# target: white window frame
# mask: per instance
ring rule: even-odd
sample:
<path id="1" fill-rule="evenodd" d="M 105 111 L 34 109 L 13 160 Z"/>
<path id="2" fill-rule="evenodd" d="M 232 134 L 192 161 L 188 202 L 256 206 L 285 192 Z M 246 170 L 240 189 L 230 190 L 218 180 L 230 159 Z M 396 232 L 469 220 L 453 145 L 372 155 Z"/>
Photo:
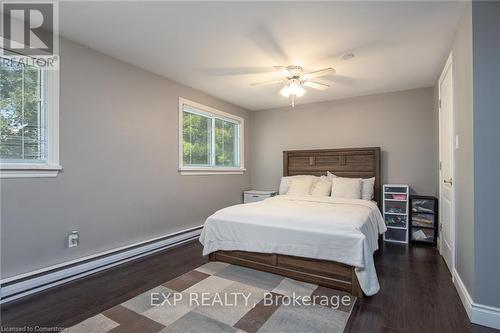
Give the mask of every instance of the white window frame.
<path id="1" fill-rule="evenodd" d="M 178 125 L 179 123 L 178 136 L 179 169 L 180 175 L 205 175 L 228 174 L 243 174 L 246 170 L 244 166 L 244 118 L 227 113 L 205 105 L 180 97 L 179 100 Z M 183 161 L 183 113 L 184 105 L 186 105 L 199 110 L 204 113 L 233 122 L 239 123 L 239 142 L 238 149 L 240 165 L 236 167 L 206 166 L 184 166 Z"/>
<path id="2" fill-rule="evenodd" d="M 47 92 L 46 99 L 47 139 L 48 143 L 47 148 L 47 161 L 43 162 L 30 162 L 0 163 L 0 178 L 28 178 L 51 177 L 56 177 L 62 168 L 59 157 L 59 70 L 57 69 L 46 69 L 46 88 Z"/>

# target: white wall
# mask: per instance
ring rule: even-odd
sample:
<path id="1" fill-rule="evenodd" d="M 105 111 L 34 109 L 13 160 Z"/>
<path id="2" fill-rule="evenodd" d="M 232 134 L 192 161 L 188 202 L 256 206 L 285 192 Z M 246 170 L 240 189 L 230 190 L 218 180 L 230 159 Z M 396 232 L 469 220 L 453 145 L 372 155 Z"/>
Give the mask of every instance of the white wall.
<path id="1" fill-rule="evenodd" d="M 294 108 L 284 108 L 259 111 L 251 113 L 253 131 L 251 140 L 251 184 L 254 189 L 277 189 L 282 173 L 282 150 L 325 148 L 340 148 L 378 146 L 382 147 L 382 183 L 409 183 L 414 191 L 420 194 L 436 195 L 437 186 L 437 134 L 435 124 L 434 92 L 432 88 L 425 88 L 328 102 L 299 105 Z"/>
<path id="2" fill-rule="evenodd" d="M 61 43 L 60 147 L 63 172 L 55 178 L 23 179 L 3 179 L 1 183 L 1 269 L 3 278 L 181 230 L 202 224 L 208 216 L 218 209 L 241 202 L 241 192 L 249 187 L 250 175 L 182 176 L 178 172 L 178 100 L 180 96 L 245 118 L 246 160 L 249 160 L 250 120 L 246 110 L 71 42 L 63 39 Z M 80 231 L 80 246 L 69 249 L 65 247 L 65 237 L 72 230 Z"/>

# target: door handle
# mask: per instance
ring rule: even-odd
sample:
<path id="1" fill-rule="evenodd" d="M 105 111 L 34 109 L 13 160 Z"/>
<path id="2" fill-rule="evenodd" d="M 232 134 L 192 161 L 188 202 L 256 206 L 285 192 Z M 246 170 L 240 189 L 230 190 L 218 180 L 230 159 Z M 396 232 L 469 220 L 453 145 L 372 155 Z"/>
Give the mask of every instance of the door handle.
<path id="1" fill-rule="evenodd" d="M 451 177 L 450 178 L 446 180 L 445 178 L 444 183 L 447 184 L 452 185 L 453 183 L 453 181 Z"/>

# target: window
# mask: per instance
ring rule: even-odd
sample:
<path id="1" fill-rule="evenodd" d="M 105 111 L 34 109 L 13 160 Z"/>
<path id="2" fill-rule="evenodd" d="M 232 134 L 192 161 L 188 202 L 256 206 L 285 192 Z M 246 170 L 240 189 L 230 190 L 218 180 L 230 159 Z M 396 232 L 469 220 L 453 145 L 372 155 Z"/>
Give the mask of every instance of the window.
<path id="1" fill-rule="evenodd" d="M 181 173 L 185 174 L 216 173 L 241 173 L 244 171 L 243 160 L 243 138 L 244 122 L 243 118 L 237 117 L 203 105 L 180 98 L 179 105 L 179 165 Z"/>
<path id="2" fill-rule="evenodd" d="M 56 176 L 59 169 L 58 138 L 58 71 L 41 68 L 32 64 L 28 61 L 20 62 L 19 57 L 11 58 L 1 54 L 0 59 L 0 146 L 1 178 Z"/>

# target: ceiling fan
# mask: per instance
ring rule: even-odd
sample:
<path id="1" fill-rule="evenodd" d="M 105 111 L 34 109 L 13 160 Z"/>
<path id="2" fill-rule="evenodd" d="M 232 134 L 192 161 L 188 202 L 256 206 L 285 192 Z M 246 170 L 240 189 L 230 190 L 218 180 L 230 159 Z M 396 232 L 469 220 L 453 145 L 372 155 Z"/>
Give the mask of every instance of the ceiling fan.
<path id="1" fill-rule="evenodd" d="M 311 79 L 335 73 L 335 69 L 330 67 L 318 70 L 308 73 L 304 73 L 302 66 L 274 66 L 274 68 L 282 73 L 283 77 L 282 79 L 278 79 L 260 82 L 252 83 L 251 86 L 283 83 L 284 87 L 280 90 L 281 95 L 287 98 L 291 96 L 292 100 L 292 107 L 295 107 L 295 98 L 303 96 L 306 91 L 302 86 L 320 90 L 325 90 L 329 88 L 328 84 L 311 81 Z"/>

